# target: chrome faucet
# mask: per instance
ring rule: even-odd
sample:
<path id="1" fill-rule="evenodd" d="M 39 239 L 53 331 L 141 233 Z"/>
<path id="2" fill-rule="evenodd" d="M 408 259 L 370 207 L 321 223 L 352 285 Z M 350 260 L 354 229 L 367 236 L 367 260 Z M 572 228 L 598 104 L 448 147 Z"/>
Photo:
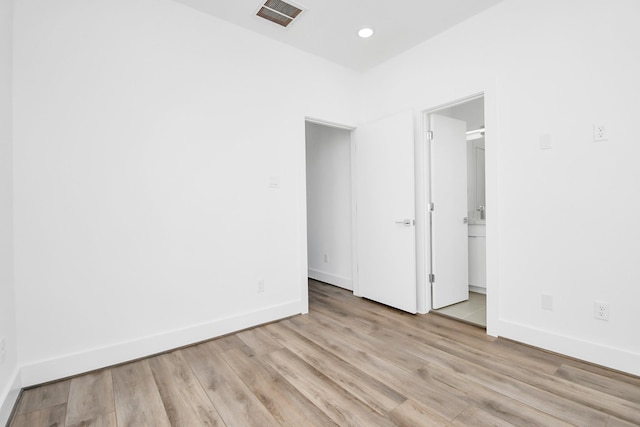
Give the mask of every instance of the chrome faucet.
<path id="1" fill-rule="evenodd" d="M 478 206 L 480 207 L 476 210 L 480 212 L 480 218 L 481 220 L 485 220 L 486 218 L 486 211 L 485 206 Z"/>

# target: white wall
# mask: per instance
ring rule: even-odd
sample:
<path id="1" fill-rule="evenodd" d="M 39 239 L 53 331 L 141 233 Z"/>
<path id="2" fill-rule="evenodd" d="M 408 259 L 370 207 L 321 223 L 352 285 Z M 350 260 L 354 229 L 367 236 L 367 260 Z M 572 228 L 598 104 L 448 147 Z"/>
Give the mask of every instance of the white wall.
<path id="1" fill-rule="evenodd" d="M 463 120 L 467 123 L 467 131 L 476 130 L 484 127 L 484 97 L 479 97 L 451 107 L 439 110 L 436 112 L 437 114 L 458 119 Z"/>
<path id="2" fill-rule="evenodd" d="M 508 0 L 373 70 L 366 74 L 363 106 L 369 119 L 404 109 L 424 110 L 482 91 L 487 90 L 487 204 L 490 208 L 487 228 L 489 304 L 491 332 L 640 375 L 640 341 L 636 330 L 640 320 L 637 268 L 640 229 L 636 225 L 640 204 L 638 197 L 640 145 L 637 141 L 637 119 L 640 115 L 638 76 L 640 72 L 640 28 L 637 24 L 640 2 L 633 0 L 598 1 Z M 594 319 L 594 300 L 609 302 L 612 316 L 608 322 Z M 593 123 L 601 121 L 609 126 L 609 142 L 592 142 Z M 554 311 L 541 310 L 541 294 L 553 295 Z M 551 135 L 553 149 L 540 151 L 540 136 Z"/>
<path id="3" fill-rule="evenodd" d="M 352 273 L 352 233 L 351 192 L 351 131 L 310 123 L 306 123 L 307 204 L 308 250 L 308 261 L 309 277 L 348 289 L 353 290 Z"/>
<path id="4" fill-rule="evenodd" d="M 306 310 L 306 242 L 304 168 L 305 115 L 337 122 L 353 122 L 355 73 L 168 0 L 113 0 L 109 2 L 22 0 L 15 5 L 15 243 L 19 352 L 26 386 L 182 345 Z M 268 188 L 272 176 L 280 176 L 280 189 Z M 265 280 L 265 293 L 257 293 L 258 280 Z"/>
<path id="5" fill-rule="evenodd" d="M 0 424 L 5 424 L 12 406 L 16 399 L 19 386 L 17 382 L 17 362 L 16 321 L 14 285 L 13 235 L 12 226 L 13 217 L 12 188 L 12 109 L 11 105 L 12 67 L 12 0 L 0 0 L 0 339 L 5 338 L 5 349 L 4 362 L 0 361 Z"/>

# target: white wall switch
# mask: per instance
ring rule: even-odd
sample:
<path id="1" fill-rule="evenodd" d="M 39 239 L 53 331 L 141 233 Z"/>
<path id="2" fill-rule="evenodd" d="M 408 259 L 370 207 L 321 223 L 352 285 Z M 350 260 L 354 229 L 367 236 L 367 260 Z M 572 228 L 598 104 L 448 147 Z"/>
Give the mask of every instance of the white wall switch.
<path id="1" fill-rule="evenodd" d="M 549 310 L 553 311 L 553 297 L 550 295 L 544 295 L 543 293 L 542 298 L 542 309 Z"/>
<path id="2" fill-rule="evenodd" d="M 604 141 L 608 140 L 608 126 L 603 123 L 598 123 L 594 124 L 593 136 L 593 140 L 597 142 L 598 141 Z"/>
<path id="3" fill-rule="evenodd" d="M 540 136 L 539 144 L 540 146 L 540 150 L 548 150 L 552 148 L 552 144 L 551 135 L 549 134 L 544 134 Z"/>
<path id="4" fill-rule="evenodd" d="M 280 188 L 280 177 L 278 176 L 270 176 L 269 179 L 269 188 L 273 189 L 277 189 Z"/>

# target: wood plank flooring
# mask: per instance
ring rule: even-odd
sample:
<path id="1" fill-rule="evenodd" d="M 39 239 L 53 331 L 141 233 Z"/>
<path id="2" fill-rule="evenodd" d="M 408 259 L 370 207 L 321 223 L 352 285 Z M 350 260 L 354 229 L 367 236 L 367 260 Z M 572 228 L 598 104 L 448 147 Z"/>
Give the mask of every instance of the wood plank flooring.
<path id="1" fill-rule="evenodd" d="M 435 315 L 410 315 L 357 297 L 341 289 L 310 280 L 310 315 L 298 316 L 164 354 L 24 391 L 17 405 L 11 427 L 144 426 L 292 426 L 598 426 L 605 427 L 640 426 L 640 378 L 624 374 L 486 335 L 484 330 Z"/>

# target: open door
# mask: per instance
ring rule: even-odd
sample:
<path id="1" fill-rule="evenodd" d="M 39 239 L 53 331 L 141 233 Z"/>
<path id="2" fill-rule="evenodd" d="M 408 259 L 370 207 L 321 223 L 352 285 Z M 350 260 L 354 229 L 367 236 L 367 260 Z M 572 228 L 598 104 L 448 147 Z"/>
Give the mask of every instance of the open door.
<path id="1" fill-rule="evenodd" d="M 354 174 L 356 209 L 356 241 L 358 286 L 357 295 L 415 314 L 417 304 L 416 279 L 415 222 L 414 130 L 412 112 L 403 112 L 362 126 L 354 131 L 355 151 Z"/>
<path id="2" fill-rule="evenodd" d="M 469 299 L 468 266 L 467 188 L 467 161 L 466 122 L 435 114 L 430 114 L 430 127 L 432 134 L 430 150 L 431 154 L 431 200 L 432 204 L 431 219 L 431 254 L 432 308 L 436 309 Z"/>

